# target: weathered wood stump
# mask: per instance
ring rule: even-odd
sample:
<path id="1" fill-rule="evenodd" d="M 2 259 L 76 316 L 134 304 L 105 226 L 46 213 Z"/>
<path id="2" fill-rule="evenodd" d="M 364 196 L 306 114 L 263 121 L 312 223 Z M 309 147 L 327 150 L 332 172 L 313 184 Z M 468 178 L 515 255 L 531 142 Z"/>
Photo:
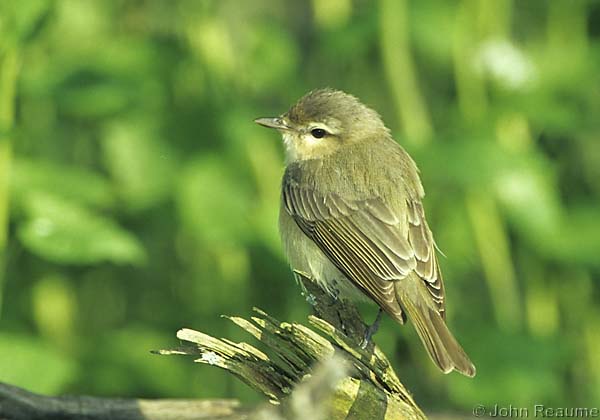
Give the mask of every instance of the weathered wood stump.
<path id="1" fill-rule="evenodd" d="M 249 320 L 238 317 L 226 317 L 265 345 L 275 357 L 270 357 L 262 351 L 246 343 L 234 343 L 226 339 L 220 339 L 189 329 L 181 329 L 176 336 L 187 344 L 178 349 L 160 351 L 161 354 L 177 354 L 193 356 L 196 362 L 217 366 L 230 372 L 277 404 L 281 403 L 277 410 L 279 418 L 341 419 L 350 418 L 394 419 L 425 419 L 424 415 L 397 376 L 386 357 L 377 346 L 372 343 L 364 350 L 359 344 L 364 336 L 366 327 L 362 322 L 356 308 L 350 303 L 334 299 L 301 275 L 297 275 L 308 301 L 313 304 L 315 315 L 309 317 L 309 322 L 313 329 L 297 323 L 280 322 L 259 309 L 255 308 L 256 315 Z M 311 388 L 312 367 L 329 360 L 322 369 L 330 374 L 332 381 L 319 380 L 313 386 L 320 392 L 308 391 L 306 395 L 297 395 Z M 295 385 L 307 383 L 306 389 Z"/>

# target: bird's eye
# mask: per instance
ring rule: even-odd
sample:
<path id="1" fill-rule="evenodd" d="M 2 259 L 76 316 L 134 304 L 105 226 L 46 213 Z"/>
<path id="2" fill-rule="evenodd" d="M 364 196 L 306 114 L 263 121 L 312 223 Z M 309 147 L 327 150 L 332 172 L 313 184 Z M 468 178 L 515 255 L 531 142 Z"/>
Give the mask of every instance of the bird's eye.
<path id="1" fill-rule="evenodd" d="M 311 130 L 311 135 L 315 138 L 319 139 L 325 137 L 327 133 L 324 129 L 318 128 L 316 128 Z"/>

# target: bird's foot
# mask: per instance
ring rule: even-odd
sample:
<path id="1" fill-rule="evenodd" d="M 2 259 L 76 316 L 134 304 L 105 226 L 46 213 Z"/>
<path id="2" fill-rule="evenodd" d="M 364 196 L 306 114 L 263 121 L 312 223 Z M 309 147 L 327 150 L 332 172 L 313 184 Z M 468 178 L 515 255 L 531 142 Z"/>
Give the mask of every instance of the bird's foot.
<path id="1" fill-rule="evenodd" d="M 363 350 L 367 348 L 372 341 L 373 335 L 378 331 L 383 310 L 380 308 L 374 323 L 366 328 L 364 336 L 360 344 L 360 346 Z"/>
<path id="2" fill-rule="evenodd" d="M 301 287 L 301 295 L 305 297 L 306 301 L 313 307 L 317 304 L 315 296 L 308 291 L 306 287 L 301 278 L 304 278 L 310 281 L 314 281 L 308 273 L 294 269 L 293 274 L 296 281 Z"/>
<path id="3" fill-rule="evenodd" d="M 338 319 L 338 321 L 341 331 L 344 335 L 348 335 L 348 332 L 346 326 L 344 322 L 344 318 L 340 312 L 341 311 L 337 310 L 335 311 Z"/>

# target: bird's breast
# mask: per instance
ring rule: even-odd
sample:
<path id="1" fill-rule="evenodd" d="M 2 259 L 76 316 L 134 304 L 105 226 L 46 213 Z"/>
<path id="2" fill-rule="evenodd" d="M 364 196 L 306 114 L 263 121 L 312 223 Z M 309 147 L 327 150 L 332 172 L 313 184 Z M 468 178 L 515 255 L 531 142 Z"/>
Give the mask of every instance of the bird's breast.
<path id="1" fill-rule="evenodd" d="M 328 291 L 331 295 L 353 300 L 369 300 L 342 272 L 341 273 L 317 245 L 308 237 L 304 233 L 285 209 L 283 202 L 280 207 L 279 222 L 279 227 L 282 245 L 285 254 L 292 269 L 306 275 L 319 284 L 324 290 Z"/>

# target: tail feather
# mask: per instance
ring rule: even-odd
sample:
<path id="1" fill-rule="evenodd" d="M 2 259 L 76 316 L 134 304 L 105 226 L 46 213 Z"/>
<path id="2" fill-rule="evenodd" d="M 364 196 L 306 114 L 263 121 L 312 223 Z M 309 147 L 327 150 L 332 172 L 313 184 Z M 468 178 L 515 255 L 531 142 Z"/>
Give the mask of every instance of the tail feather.
<path id="1" fill-rule="evenodd" d="M 441 316 L 435 309 L 429 307 L 425 302 L 421 303 L 415 303 L 410 299 L 402 299 L 402 306 L 407 313 L 409 318 L 415 326 L 417 332 L 431 358 L 435 363 L 445 374 L 455 370 L 466 376 L 471 377 L 475 376 L 476 372 L 476 368 L 460 345 L 452 335 Z"/>

